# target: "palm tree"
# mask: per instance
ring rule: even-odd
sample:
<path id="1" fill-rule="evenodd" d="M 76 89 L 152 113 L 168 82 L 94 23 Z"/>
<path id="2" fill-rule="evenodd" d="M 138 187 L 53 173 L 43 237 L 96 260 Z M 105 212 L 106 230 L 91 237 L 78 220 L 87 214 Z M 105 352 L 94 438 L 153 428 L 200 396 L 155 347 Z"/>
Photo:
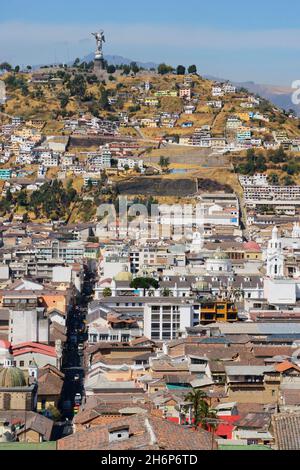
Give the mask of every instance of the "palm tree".
<path id="1" fill-rule="evenodd" d="M 193 414 L 194 418 L 194 424 L 196 430 L 198 427 L 201 423 L 203 413 L 205 405 L 204 404 L 207 397 L 206 393 L 201 390 L 194 390 L 190 392 L 189 392 L 185 398 L 185 402 L 187 402 L 192 405 Z M 189 408 L 189 406 L 186 407 Z"/>
<path id="2" fill-rule="evenodd" d="M 216 420 L 216 412 L 210 408 L 206 400 L 207 398 L 207 394 L 201 390 L 193 390 L 185 397 L 185 401 L 192 405 L 193 414 L 194 418 L 194 425 L 196 430 L 200 425 L 203 429 L 208 430 L 212 429 L 212 425 L 208 423 L 211 419 L 212 421 Z M 187 408 L 191 407 L 187 404 Z"/>

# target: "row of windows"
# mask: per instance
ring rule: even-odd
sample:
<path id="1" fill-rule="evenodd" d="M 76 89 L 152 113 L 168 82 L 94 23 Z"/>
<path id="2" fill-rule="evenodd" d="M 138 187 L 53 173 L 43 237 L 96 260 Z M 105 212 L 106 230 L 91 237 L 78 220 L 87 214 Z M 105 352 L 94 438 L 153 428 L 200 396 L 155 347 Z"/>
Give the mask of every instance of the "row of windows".
<path id="1" fill-rule="evenodd" d="M 161 308 L 160 306 L 152 306 L 151 308 L 151 312 L 154 313 L 156 312 L 159 313 L 162 311 L 164 313 L 179 312 L 179 308 L 178 306 L 168 307 L 162 307 L 162 309 Z"/>
<path id="2" fill-rule="evenodd" d="M 163 340 L 167 340 L 176 339 L 176 332 L 173 332 L 172 336 L 171 333 L 163 333 L 162 338 Z M 153 332 L 152 335 L 151 334 L 153 340 L 157 340 L 161 339 L 161 337 L 160 332 Z"/>

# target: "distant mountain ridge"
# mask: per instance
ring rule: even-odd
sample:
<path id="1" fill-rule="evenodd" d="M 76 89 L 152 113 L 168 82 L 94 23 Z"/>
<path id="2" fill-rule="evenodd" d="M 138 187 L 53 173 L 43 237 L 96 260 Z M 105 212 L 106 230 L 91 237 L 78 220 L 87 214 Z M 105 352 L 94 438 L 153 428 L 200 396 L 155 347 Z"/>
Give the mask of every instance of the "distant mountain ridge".
<path id="1" fill-rule="evenodd" d="M 135 61 L 131 59 L 125 58 L 121 56 L 117 55 L 105 55 L 105 59 L 109 64 L 114 65 L 130 65 L 130 63 L 135 62 L 136 62 L 139 67 L 142 67 L 146 69 L 157 68 L 158 64 L 157 64 L 153 62 L 147 62 Z M 94 54 L 92 53 L 83 58 L 82 61 L 89 62 L 94 60 Z"/>
<path id="2" fill-rule="evenodd" d="M 293 109 L 300 117 L 300 105 L 297 105 L 292 102 L 292 95 L 295 90 L 291 88 L 287 87 L 271 85 L 259 84 L 252 82 L 246 82 L 236 84 L 243 87 L 247 89 L 251 92 L 259 95 L 273 103 L 280 108 L 287 110 Z"/>
<path id="3" fill-rule="evenodd" d="M 258 84 L 252 81 L 244 82 L 237 82 L 231 81 L 235 86 L 240 87 L 247 89 L 251 93 L 259 95 L 272 103 L 276 106 L 282 109 L 287 110 L 293 109 L 297 114 L 300 117 L 300 105 L 297 105 L 292 102 L 292 95 L 295 90 L 288 87 L 265 84 Z M 229 81 L 223 78 L 219 78 L 209 75 L 205 75 L 204 77 L 210 80 L 219 81 Z"/>

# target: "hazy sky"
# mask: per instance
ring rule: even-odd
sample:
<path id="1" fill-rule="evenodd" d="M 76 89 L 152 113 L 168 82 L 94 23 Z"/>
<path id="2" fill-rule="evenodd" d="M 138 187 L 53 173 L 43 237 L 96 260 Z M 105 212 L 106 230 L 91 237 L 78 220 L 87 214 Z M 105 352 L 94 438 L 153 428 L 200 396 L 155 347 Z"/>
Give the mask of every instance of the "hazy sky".
<path id="1" fill-rule="evenodd" d="M 293 80 L 300 79 L 300 0 L 290 0 L 286 2 L 279 0 L 253 0 L 246 2 L 235 0 L 190 0 L 186 2 L 181 0 L 153 0 L 149 2 L 134 0 L 26 0 L 6 0 L 0 4 L 0 60 L 22 65 L 69 61 L 78 56 L 82 57 L 95 49 L 94 41 L 90 33 L 101 28 L 105 30 L 107 41 L 104 53 L 119 55 L 135 60 L 159 62 L 164 61 L 173 65 L 197 63 L 200 73 L 241 81 L 252 80 L 257 82 L 290 85 Z"/>

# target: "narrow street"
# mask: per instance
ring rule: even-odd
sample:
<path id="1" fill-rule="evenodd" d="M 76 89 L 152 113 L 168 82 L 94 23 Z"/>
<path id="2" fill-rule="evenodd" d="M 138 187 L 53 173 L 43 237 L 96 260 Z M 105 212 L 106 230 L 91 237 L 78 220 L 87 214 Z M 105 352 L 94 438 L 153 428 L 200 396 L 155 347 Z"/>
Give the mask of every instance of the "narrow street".
<path id="1" fill-rule="evenodd" d="M 63 418 L 72 420 L 74 413 L 74 407 L 78 407 L 85 398 L 84 383 L 85 370 L 84 357 L 84 346 L 87 339 L 87 334 L 85 321 L 87 313 L 88 303 L 92 300 L 92 296 L 95 282 L 95 275 L 86 269 L 84 276 L 84 282 L 82 292 L 76 300 L 76 304 L 70 312 L 67 319 L 67 340 L 64 346 L 62 362 L 62 371 L 65 375 L 64 385 L 61 396 L 61 404 L 60 406 Z"/>

